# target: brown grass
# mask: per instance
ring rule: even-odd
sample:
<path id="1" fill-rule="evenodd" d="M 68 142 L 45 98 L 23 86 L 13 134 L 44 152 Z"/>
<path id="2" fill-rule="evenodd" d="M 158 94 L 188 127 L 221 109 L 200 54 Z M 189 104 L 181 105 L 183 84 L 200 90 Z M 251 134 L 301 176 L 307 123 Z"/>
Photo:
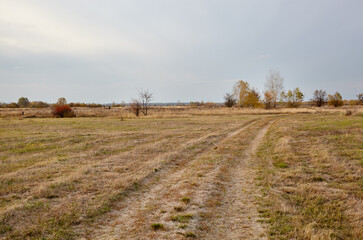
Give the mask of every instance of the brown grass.
<path id="1" fill-rule="evenodd" d="M 326 239 L 359 239 L 362 235 L 362 177 L 363 159 L 362 135 L 363 124 L 361 115 L 346 116 L 342 114 L 303 114 L 308 110 L 274 110 L 267 112 L 262 109 L 253 110 L 229 109 L 160 108 L 152 110 L 149 117 L 136 118 L 122 109 L 75 109 L 77 116 L 89 116 L 90 112 L 95 111 L 94 116 L 106 112 L 103 117 L 63 119 L 47 118 L 13 118 L 9 112 L 0 121 L 0 239 L 69 239 L 83 237 L 93 239 L 109 237 L 112 232 L 131 238 L 141 238 L 184 239 L 188 237 L 203 237 L 218 224 L 218 215 L 222 215 L 227 205 L 229 182 L 239 162 L 248 151 L 255 136 L 271 119 L 276 119 L 258 150 L 258 158 L 250 157 L 251 165 L 245 165 L 253 169 L 256 163 L 259 167 L 259 175 L 256 181 L 252 176 L 248 179 L 251 184 L 260 183 L 266 198 L 260 199 L 260 213 L 270 225 L 269 238 Z M 252 200 L 247 205 L 256 205 Z M 122 112 L 124 121 L 119 118 Z M 256 193 L 250 190 L 251 197 Z"/>
<path id="2" fill-rule="evenodd" d="M 363 195 L 362 185 L 363 177 L 362 153 L 363 119 L 359 116 L 313 115 L 309 116 L 303 115 L 298 118 L 294 117 L 285 117 L 271 127 L 265 142 L 259 149 L 260 169 L 259 179 L 264 187 L 265 198 L 261 200 L 260 212 L 271 225 L 269 232 L 271 239 L 363 239 L 363 233 L 362 229 L 363 221 L 362 201 Z"/>
<path id="3" fill-rule="evenodd" d="M 63 238 L 73 237 L 73 232 L 71 227 L 85 221 L 91 221 L 111 209 L 113 202 L 123 198 L 130 190 L 134 191 L 139 188 L 138 184 L 147 177 L 156 173 L 155 169 L 161 169 L 179 155 L 178 151 L 194 151 L 199 138 L 207 136 L 213 137 L 216 133 L 235 128 L 244 122 L 255 118 L 234 116 L 228 119 L 215 116 L 209 117 L 166 119 L 144 119 L 121 121 L 114 119 L 81 118 L 69 119 L 4 119 L 0 121 L 1 126 L 0 179 L 0 188 L 1 200 L 0 204 L 1 224 L 1 235 L 11 238 L 27 237 L 32 238 L 42 237 Z M 190 145 L 184 144 L 190 141 Z"/>
<path id="4" fill-rule="evenodd" d="M 303 114 L 308 113 L 312 114 L 327 113 L 334 113 L 347 114 L 348 111 L 352 115 L 363 114 L 363 106 L 345 106 L 337 108 L 327 106 L 319 108 L 317 107 L 283 108 L 271 109 L 267 110 L 262 108 L 234 108 L 218 107 L 214 108 L 202 107 L 175 106 L 173 107 L 151 107 L 147 117 L 145 118 L 165 118 L 186 117 L 194 116 L 215 115 L 258 114 L 256 115 L 277 114 Z M 77 117 L 103 117 L 123 119 L 129 119 L 138 118 L 130 111 L 129 107 L 114 107 L 110 109 L 106 109 L 102 107 L 87 108 L 85 107 L 74 107 L 73 109 Z M 40 109 L 32 108 L 0 108 L 0 118 L 12 117 L 27 118 L 47 118 L 52 117 L 52 112 L 51 108 L 44 108 Z M 146 116 L 142 116 L 139 118 L 144 118 Z M 23 111 L 25 115 L 21 115 Z"/>

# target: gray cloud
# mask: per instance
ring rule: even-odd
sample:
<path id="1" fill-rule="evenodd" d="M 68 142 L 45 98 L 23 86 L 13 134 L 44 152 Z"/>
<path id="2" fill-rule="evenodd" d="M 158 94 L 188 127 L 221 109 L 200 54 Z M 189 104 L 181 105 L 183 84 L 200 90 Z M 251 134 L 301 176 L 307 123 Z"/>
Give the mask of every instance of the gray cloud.
<path id="1" fill-rule="evenodd" d="M 363 37 L 363 23 L 361 15 L 363 5 L 361 1 L 245 1 L 161 1 L 121 1 L 75 0 L 51 1 L 33 0 L 29 1 L 5 0 L 0 2 L 0 101 L 16 101 L 21 95 L 33 100 L 55 101 L 62 95 L 70 101 L 100 102 L 127 101 L 134 96 L 137 88 L 148 88 L 155 93 L 155 101 L 188 101 L 193 100 L 222 101 L 224 93 L 230 91 L 235 80 L 243 79 L 262 91 L 269 68 L 279 69 L 285 78 L 286 88 L 300 87 L 309 99 L 314 89 L 325 89 L 329 92 L 340 91 L 345 98 L 354 98 L 356 94 L 363 91 L 363 51 L 361 44 Z"/>

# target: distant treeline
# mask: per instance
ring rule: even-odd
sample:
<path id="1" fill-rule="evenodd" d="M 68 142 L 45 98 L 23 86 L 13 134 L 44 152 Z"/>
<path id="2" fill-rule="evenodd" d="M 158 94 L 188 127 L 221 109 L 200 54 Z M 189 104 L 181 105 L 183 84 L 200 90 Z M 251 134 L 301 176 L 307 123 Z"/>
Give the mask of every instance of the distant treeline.
<path id="1" fill-rule="evenodd" d="M 27 98 L 23 97 L 22 97 L 20 98 L 19 98 L 18 102 L 6 103 L 0 103 L 0 108 L 45 108 L 52 107 L 58 105 L 60 104 L 58 103 L 53 103 L 55 104 L 48 103 L 41 101 L 34 101 L 30 102 Z M 88 103 L 74 103 L 72 102 L 67 104 L 71 107 L 87 107 L 92 108 L 109 106 L 118 107 L 123 107 L 127 105 L 126 103 L 116 103 L 108 104 Z"/>
<path id="2" fill-rule="evenodd" d="M 302 105 L 305 106 L 314 106 L 321 107 L 326 104 L 331 106 L 338 107 L 345 105 L 363 105 L 363 93 L 359 93 L 356 99 L 344 100 L 339 92 L 335 92 L 334 94 L 329 94 L 323 90 L 314 90 L 313 97 L 309 102 L 304 102 L 304 95 L 299 87 L 286 91 L 284 87 L 284 78 L 281 76 L 279 71 L 274 70 L 270 70 L 270 73 L 266 76 L 265 90 L 262 94 L 255 88 L 250 86 L 250 84 L 246 81 L 241 80 L 236 82 L 231 93 L 226 93 L 224 97 L 225 100 L 224 105 L 228 107 L 242 107 L 259 108 L 263 107 L 267 109 L 281 107 L 296 108 Z"/>
<path id="3" fill-rule="evenodd" d="M 181 103 L 177 102 L 171 103 L 151 103 L 149 107 L 160 107 L 175 106 L 180 107 L 185 106 L 194 107 L 198 107 L 215 108 L 224 106 L 229 103 L 219 103 L 199 101 L 192 101 L 188 103 L 186 102 Z M 18 102 L 6 103 L 0 103 L 0 108 L 47 108 L 58 105 L 56 103 L 52 104 L 41 101 L 32 101 L 27 104 L 23 104 Z M 84 107 L 93 108 L 106 107 L 104 108 L 111 107 L 126 107 L 130 105 L 130 103 L 112 103 L 108 104 L 88 103 L 74 103 L 72 102 L 68 104 L 71 107 Z M 356 99 L 346 100 L 342 100 L 342 105 L 363 105 L 362 97 Z M 311 100 L 309 101 L 305 101 L 301 102 L 299 106 L 303 107 L 316 106 L 316 103 Z M 282 102 L 278 102 L 277 105 L 279 107 L 286 107 L 286 104 Z M 244 107 L 242 106 L 238 106 L 235 101 L 232 106 L 239 107 Z M 261 104 L 254 107 L 263 107 L 262 102 L 259 103 Z"/>

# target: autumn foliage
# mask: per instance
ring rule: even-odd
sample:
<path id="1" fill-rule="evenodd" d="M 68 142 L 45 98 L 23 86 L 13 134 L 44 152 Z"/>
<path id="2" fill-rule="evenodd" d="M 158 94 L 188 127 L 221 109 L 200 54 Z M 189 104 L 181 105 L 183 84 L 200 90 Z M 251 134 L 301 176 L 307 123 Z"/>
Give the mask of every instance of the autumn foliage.
<path id="1" fill-rule="evenodd" d="M 75 117 L 75 115 L 72 109 L 69 105 L 58 105 L 54 107 L 52 112 L 53 116 L 60 118 L 73 117 Z"/>

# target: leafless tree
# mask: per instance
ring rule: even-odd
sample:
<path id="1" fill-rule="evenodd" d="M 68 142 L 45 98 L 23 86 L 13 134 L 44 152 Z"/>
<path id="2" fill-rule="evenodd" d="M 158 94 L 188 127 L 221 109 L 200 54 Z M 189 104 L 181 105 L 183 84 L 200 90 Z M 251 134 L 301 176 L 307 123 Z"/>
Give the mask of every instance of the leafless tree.
<path id="1" fill-rule="evenodd" d="M 279 71 L 275 70 L 270 70 L 270 71 L 266 78 L 265 89 L 266 87 L 266 92 L 270 92 L 268 93 L 271 94 L 272 100 L 272 107 L 276 108 L 279 96 L 280 96 L 284 89 L 284 78 L 281 76 Z"/>
<path id="2" fill-rule="evenodd" d="M 326 104 L 328 100 L 326 91 L 322 90 L 315 90 L 314 94 L 313 95 L 312 101 L 314 102 L 317 107 L 320 107 Z"/>
<path id="3" fill-rule="evenodd" d="M 146 116 L 147 116 L 148 112 L 148 108 L 149 104 L 153 97 L 153 94 L 147 90 L 139 90 L 138 92 L 140 101 L 141 103 L 141 109 L 140 109 L 142 113 Z"/>

